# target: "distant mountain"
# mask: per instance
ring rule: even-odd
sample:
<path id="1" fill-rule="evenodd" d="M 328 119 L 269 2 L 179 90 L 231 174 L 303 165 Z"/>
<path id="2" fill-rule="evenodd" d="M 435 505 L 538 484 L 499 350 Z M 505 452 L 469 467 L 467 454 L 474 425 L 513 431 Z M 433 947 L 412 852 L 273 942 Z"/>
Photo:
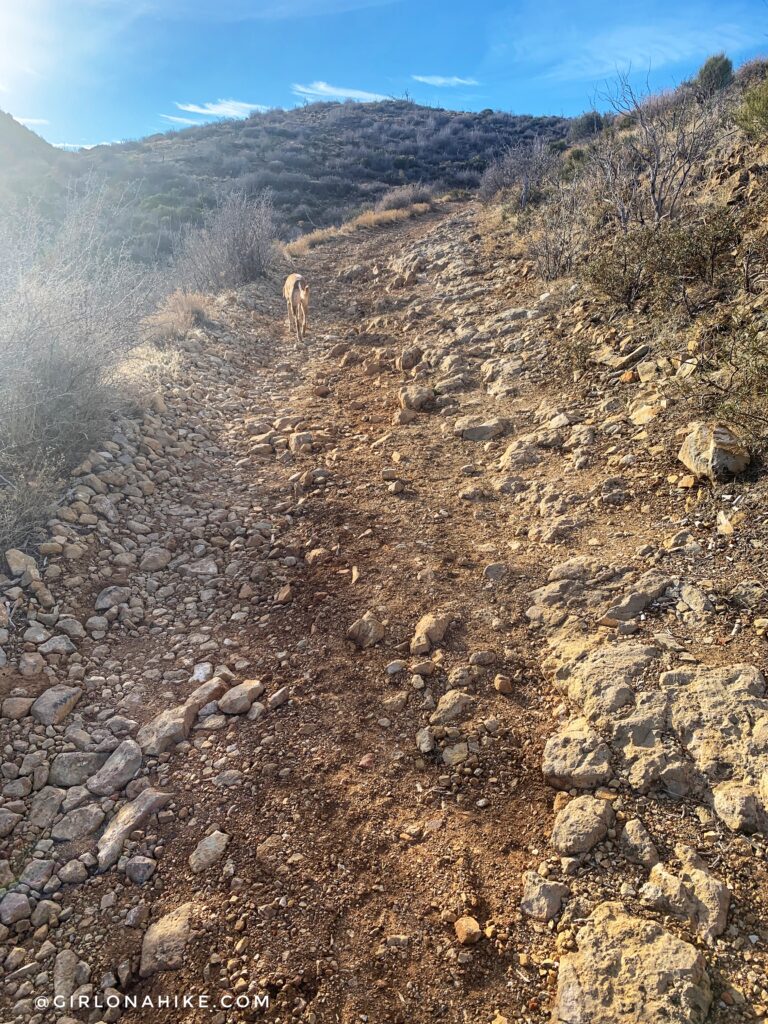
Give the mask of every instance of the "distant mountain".
<path id="1" fill-rule="evenodd" d="M 0 166 L 4 174 L 15 164 L 30 160 L 39 160 L 50 164 L 54 162 L 61 156 L 61 152 L 15 119 L 8 113 L 0 111 Z"/>
<path id="2" fill-rule="evenodd" d="M 486 165 L 512 142 L 540 135 L 555 140 L 564 136 L 569 122 L 565 118 L 518 116 L 486 110 L 474 114 L 420 106 L 407 101 L 385 101 L 372 103 L 319 103 L 287 110 L 275 109 L 240 120 L 221 121 L 80 152 L 67 162 L 66 175 L 102 177 L 122 191 L 137 186 L 140 198 L 130 231 L 141 238 L 139 255 L 148 259 L 168 248 L 172 236 L 182 224 L 197 221 L 220 187 L 234 184 L 254 192 L 271 188 L 285 237 L 339 222 L 373 202 L 391 187 L 417 181 L 442 190 L 475 187 Z M 128 226 L 112 225 L 115 232 Z"/>

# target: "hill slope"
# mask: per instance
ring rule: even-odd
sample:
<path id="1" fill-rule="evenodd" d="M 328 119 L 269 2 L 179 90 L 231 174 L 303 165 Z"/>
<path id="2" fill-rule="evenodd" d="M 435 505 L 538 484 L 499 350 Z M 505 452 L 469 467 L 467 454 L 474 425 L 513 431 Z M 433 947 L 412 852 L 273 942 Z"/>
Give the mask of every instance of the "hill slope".
<path id="1" fill-rule="evenodd" d="M 31 190 L 38 196 L 47 196 L 53 175 L 65 175 L 68 155 L 50 144 L 16 120 L 9 114 L 0 110 L 0 201 L 27 194 Z"/>
<path id="2" fill-rule="evenodd" d="M 237 183 L 251 192 L 271 188 L 285 237 L 316 227 L 338 223 L 394 186 L 415 182 L 446 189 L 474 187 L 488 163 L 514 141 L 540 135 L 551 138 L 562 138 L 569 123 L 564 118 L 519 116 L 494 112 L 466 113 L 419 106 L 403 100 L 363 104 L 320 103 L 290 110 L 273 110 L 241 120 L 223 121 L 78 153 L 65 173 L 83 176 L 97 174 L 123 190 L 126 185 L 140 187 L 139 215 L 132 228 L 147 241 L 148 253 L 156 251 L 158 234 L 167 236 L 182 224 L 196 220 L 211 201 L 217 188 Z"/>

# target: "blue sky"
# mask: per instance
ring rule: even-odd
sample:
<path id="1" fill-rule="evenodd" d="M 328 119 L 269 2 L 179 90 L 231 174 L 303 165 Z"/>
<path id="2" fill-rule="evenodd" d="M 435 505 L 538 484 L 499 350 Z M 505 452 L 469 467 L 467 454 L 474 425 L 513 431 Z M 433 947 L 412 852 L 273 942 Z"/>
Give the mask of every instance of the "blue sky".
<path id="1" fill-rule="evenodd" d="M 690 75 L 708 55 L 724 49 L 737 64 L 757 54 L 768 54 L 768 6 L 763 0 L 607 2 L 596 0 L 351 0 L 0 0 L 0 106 L 55 144 L 93 145 L 205 122 L 217 116 L 242 116 L 251 108 L 294 105 L 318 98 L 368 98 L 409 95 L 419 102 L 471 111 L 487 107 L 521 113 L 573 115 L 587 108 L 608 77 L 630 66 L 655 89 L 673 85 Z"/>

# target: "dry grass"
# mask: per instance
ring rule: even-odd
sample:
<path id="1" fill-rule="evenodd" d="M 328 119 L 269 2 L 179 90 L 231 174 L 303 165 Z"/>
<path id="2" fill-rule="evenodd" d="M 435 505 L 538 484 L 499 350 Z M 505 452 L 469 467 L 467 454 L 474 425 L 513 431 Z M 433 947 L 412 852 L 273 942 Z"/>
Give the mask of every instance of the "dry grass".
<path id="1" fill-rule="evenodd" d="M 134 347 L 117 369 L 117 376 L 123 393 L 135 404 L 141 406 L 165 385 L 178 378 L 182 363 L 182 357 L 177 349 L 170 347 L 159 347 L 151 343 Z"/>
<path id="2" fill-rule="evenodd" d="M 199 292 L 186 292 L 178 290 L 167 297 L 158 309 L 144 321 L 144 335 L 148 341 L 158 345 L 170 344 L 182 340 L 195 328 L 205 323 L 210 317 L 210 301 L 208 297 Z"/>
<path id="3" fill-rule="evenodd" d="M 303 255 L 309 250 L 339 238 L 348 237 L 360 231 L 372 230 L 384 227 L 426 214 L 432 209 L 432 203 L 420 202 L 405 208 L 381 210 L 368 210 L 338 227 L 319 229 L 302 236 L 285 247 L 286 253 L 291 256 Z"/>
<path id="4" fill-rule="evenodd" d="M 0 551 L 13 547 L 26 547 L 30 539 L 49 519 L 63 485 L 61 463 L 57 460 L 49 460 L 44 453 L 39 453 L 33 462 L 21 468 L 10 478 L 0 474 Z"/>

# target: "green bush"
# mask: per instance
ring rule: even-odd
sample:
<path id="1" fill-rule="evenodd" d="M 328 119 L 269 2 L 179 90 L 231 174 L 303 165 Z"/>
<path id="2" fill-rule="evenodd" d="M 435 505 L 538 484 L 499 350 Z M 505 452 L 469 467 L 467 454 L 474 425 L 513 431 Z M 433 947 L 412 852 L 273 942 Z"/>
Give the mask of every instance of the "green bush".
<path id="1" fill-rule="evenodd" d="M 572 120 L 569 126 L 567 138 L 569 142 L 574 142 L 583 141 L 591 138 L 598 134 L 603 129 L 606 119 L 601 113 L 595 110 L 591 110 L 581 114 Z"/>
<path id="2" fill-rule="evenodd" d="M 642 227 L 617 234 L 609 243 L 598 248 L 583 269 L 583 276 L 587 282 L 617 303 L 631 309 L 648 287 L 650 270 L 649 249 L 652 243 L 654 232 L 652 228 Z"/>
<path id="3" fill-rule="evenodd" d="M 738 126 L 752 139 L 758 140 L 764 138 L 768 135 L 768 80 L 765 80 L 749 88 L 745 93 L 742 102 L 737 110 L 734 118 Z"/>
<path id="4" fill-rule="evenodd" d="M 681 304 L 690 316 L 695 312 L 689 290 L 695 285 L 721 289 L 728 287 L 735 279 L 735 267 L 730 253 L 740 237 L 733 213 L 727 208 L 716 207 L 700 213 L 696 219 L 689 218 L 676 222 L 663 222 L 656 227 L 642 226 L 617 234 L 609 244 L 601 246 L 585 267 L 584 276 L 598 289 L 618 303 L 630 308 L 644 295 L 667 310 Z"/>
<path id="5" fill-rule="evenodd" d="M 693 390 L 704 412 L 736 424 L 753 448 L 764 452 L 768 443 L 768 413 L 766 409 L 765 394 L 768 383 L 768 334 L 753 324 L 735 328 L 723 336 L 708 362 L 703 364 L 701 372 L 693 382 Z"/>
<path id="6" fill-rule="evenodd" d="M 731 61 L 723 52 L 712 56 L 702 65 L 692 83 L 698 95 L 704 99 L 708 99 L 729 85 L 733 80 L 733 65 Z"/>

